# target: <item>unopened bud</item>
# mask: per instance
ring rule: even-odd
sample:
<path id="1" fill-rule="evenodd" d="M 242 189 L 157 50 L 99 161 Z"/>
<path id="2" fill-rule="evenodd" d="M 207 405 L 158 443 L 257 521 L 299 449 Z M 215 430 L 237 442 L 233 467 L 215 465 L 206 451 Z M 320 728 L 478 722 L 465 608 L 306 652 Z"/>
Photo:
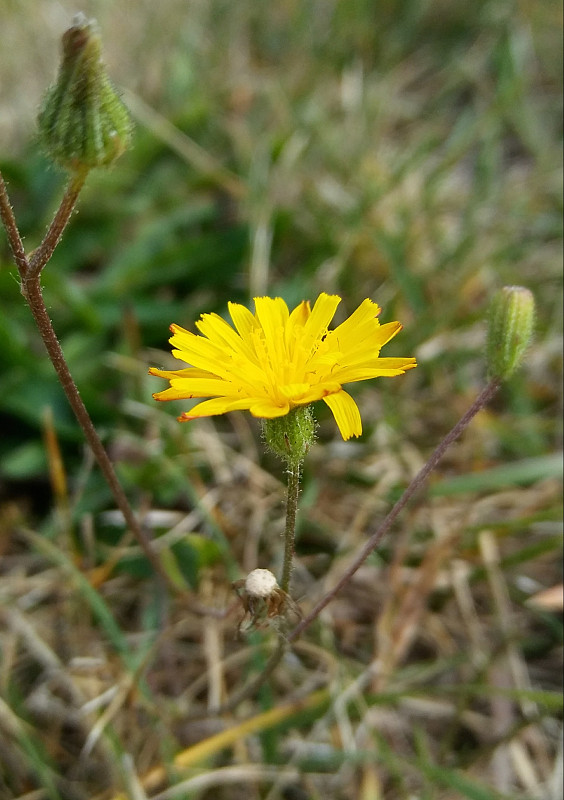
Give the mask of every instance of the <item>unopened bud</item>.
<path id="1" fill-rule="evenodd" d="M 73 26 L 66 31 L 62 38 L 62 61 L 56 83 L 46 93 L 38 118 L 40 136 L 48 155 L 67 170 L 76 171 L 109 165 L 125 151 L 130 143 L 132 127 L 129 113 L 111 84 L 101 57 L 101 42 L 96 23 L 80 14 L 75 17 Z"/>
<path id="2" fill-rule="evenodd" d="M 509 378 L 521 364 L 532 337 L 534 322 L 535 306 L 533 294 L 526 288 L 518 286 L 507 286 L 498 291 L 494 297 L 490 307 L 487 346 L 487 356 L 489 373 L 492 377 L 505 380 Z"/>

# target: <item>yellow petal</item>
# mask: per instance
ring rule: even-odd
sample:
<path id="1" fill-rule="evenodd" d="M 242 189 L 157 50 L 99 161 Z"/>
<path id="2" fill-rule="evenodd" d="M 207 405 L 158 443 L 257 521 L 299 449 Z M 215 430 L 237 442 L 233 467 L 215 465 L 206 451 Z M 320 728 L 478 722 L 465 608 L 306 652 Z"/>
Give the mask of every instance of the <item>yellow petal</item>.
<path id="1" fill-rule="evenodd" d="M 196 326 L 202 335 L 217 344 L 223 345 L 226 344 L 230 347 L 237 347 L 241 338 L 233 328 L 229 324 L 229 323 L 217 314 L 213 313 L 202 314 L 200 319 L 196 322 Z"/>
<path id="2" fill-rule="evenodd" d="M 248 393 L 241 392 L 239 386 L 235 387 L 231 381 L 226 381 L 220 378 L 195 378 L 173 377 L 171 380 L 171 388 L 180 393 L 180 396 L 186 399 L 199 397 L 228 396 L 234 396 L 237 394 L 241 397 L 248 396 Z"/>
<path id="3" fill-rule="evenodd" d="M 289 367 L 289 373 L 293 373 L 296 368 L 296 361 L 301 355 L 306 356 L 303 350 L 303 329 L 311 314 L 311 309 L 309 301 L 302 301 L 291 313 L 286 328 L 284 336 L 285 344 Z"/>
<path id="4" fill-rule="evenodd" d="M 172 349 L 172 355 L 176 358 L 197 368 L 225 378 L 231 377 L 233 364 L 233 357 L 230 351 L 220 347 L 202 336 L 193 335 L 189 338 L 175 334 L 170 341 L 176 349 Z"/>
<path id="5" fill-rule="evenodd" d="M 309 301 L 302 301 L 291 313 L 289 318 L 290 326 L 304 326 L 311 313 L 311 307 Z"/>
<path id="6" fill-rule="evenodd" d="M 148 372 L 152 375 L 169 379 L 179 377 L 202 378 L 210 378 L 215 376 L 207 370 L 201 370 L 191 367 L 178 370 L 163 370 L 156 368 L 150 368 Z"/>
<path id="7" fill-rule="evenodd" d="M 253 403 L 249 408 L 250 411 L 253 416 L 261 418 L 272 418 L 287 415 L 290 410 L 290 403 L 279 405 L 268 399 L 264 399 Z"/>
<path id="8" fill-rule="evenodd" d="M 284 333 L 289 317 L 289 312 L 286 303 L 280 298 L 258 297 L 254 299 L 256 312 L 255 316 L 261 325 L 264 335 L 264 340 L 270 368 L 275 372 L 283 369 L 287 362 L 287 358 L 284 345 Z"/>
<path id="9" fill-rule="evenodd" d="M 170 331 L 172 331 L 173 335 L 179 334 L 182 335 L 184 334 L 190 337 L 196 335 L 191 332 L 175 323 L 172 323 L 169 327 Z"/>
<path id="10" fill-rule="evenodd" d="M 388 342 L 398 333 L 402 330 L 403 327 L 401 323 L 394 321 L 395 322 L 385 323 L 379 327 L 378 336 L 378 347 L 381 348 Z"/>
<path id="11" fill-rule="evenodd" d="M 328 325 L 331 321 L 340 302 L 341 298 L 335 295 L 329 295 L 322 292 L 319 296 L 304 326 L 302 340 L 305 348 L 309 349 L 314 342 L 319 341 L 326 334 Z"/>
<path id="12" fill-rule="evenodd" d="M 222 414 L 235 410 L 244 410 L 249 408 L 249 404 L 254 401 L 247 398 L 238 399 L 224 397 L 220 398 L 215 398 L 201 402 L 188 411 L 184 413 L 177 419 L 182 422 L 198 418 Z"/>
<path id="13" fill-rule="evenodd" d="M 248 308 L 240 304 L 229 302 L 228 305 L 229 312 L 235 326 L 235 327 L 243 339 L 247 338 L 252 331 L 259 326 L 259 325 L 255 317 Z"/>
<path id="14" fill-rule="evenodd" d="M 289 317 L 288 307 L 282 298 L 254 297 L 255 309 L 255 315 L 267 336 L 269 330 L 276 330 L 280 327 L 285 327 Z"/>
<path id="15" fill-rule="evenodd" d="M 243 337 L 228 324 L 223 318 L 216 314 L 204 314 L 196 324 L 201 333 L 226 353 L 232 352 L 234 356 L 238 356 L 247 359 L 253 363 L 255 360 L 255 355 L 247 339 Z"/>
<path id="16" fill-rule="evenodd" d="M 301 403 L 301 399 L 311 388 L 309 383 L 295 383 L 291 384 L 281 384 L 278 388 L 281 395 L 291 401 L 297 401 Z"/>
<path id="17" fill-rule="evenodd" d="M 344 440 L 347 440 L 353 436 L 360 436 L 362 432 L 362 424 L 359 409 L 352 397 L 342 390 L 334 394 L 327 395 L 323 400 L 331 410 Z"/>
<path id="18" fill-rule="evenodd" d="M 377 364 L 378 368 L 384 370 L 398 370 L 403 372 L 416 367 L 417 363 L 415 357 L 403 358 L 387 357 L 385 358 L 377 358 Z"/>
<path id="19" fill-rule="evenodd" d="M 186 399 L 186 396 L 181 392 L 176 389 L 170 387 L 160 392 L 153 393 L 152 398 L 158 401 L 168 401 L 175 400 Z"/>
<path id="20" fill-rule="evenodd" d="M 381 311 L 380 307 L 370 299 L 365 299 L 355 311 L 342 323 L 334 329 L 334 335 L 340 342 L 347 341 L 349 337 L 358 338 L 359 329 L 367 324 L 371 326 L 380 326 L 377 317 Z"/>
<path id="21" fill-rule="evenodd" d="M 294 397 L 294 402 L 301 404 L 311 403 L 312 402 L 323 399 L 327 396 L 341 391 L 341 386 L 340 382 L 332 381 L 323 381 L 323 382 L 309 388 L 309 390 L 299 395 Z"/>
<path id="22" fill-rule="evenodd" d="M 364 363 L 348 366 L 334 370 L 331 375 L 342 384 L 381 377 L 393 377 L 403 374 L 404 372 L 417 366 L 415 358 L 377 358 Z"/>

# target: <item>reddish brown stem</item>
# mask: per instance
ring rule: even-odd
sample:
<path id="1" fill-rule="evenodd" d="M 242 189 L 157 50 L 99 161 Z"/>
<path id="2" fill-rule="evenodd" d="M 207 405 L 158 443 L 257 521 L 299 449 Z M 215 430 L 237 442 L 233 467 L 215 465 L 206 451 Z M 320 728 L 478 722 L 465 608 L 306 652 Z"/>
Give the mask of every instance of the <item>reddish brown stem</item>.
<path id="1" fill-rule="evenodd" d="M 22 284 L 22 292 L 26 298 L 56 373 L 79 424 L 102 472 L 127 525 L 133 533 L 147 557 L 157 572 L 166 580 L 157 556 L 152 549 L 131 508 L 107 453 L 103 446 L 72 377 L 44 304 L 39 278 L 33 277 Z"/>
<path id="2" fill-rule="evenodd" d="M 0 215 L 8 236 L 9 243 L 14 259 L 22 280 L 27 273 L 29 266 L 24 247 L 19 232 L 9 199 L 5 183 L 0 172 Z"/>
<path id="3" fill-rule="evenodd" d="M 73 175 L 66 189 L 65 193 L 45 236 L 39 247 L 32 253 L 29 259 L 29 278 L 39 275 L 41 271 L 50 259 L 68 223 L 88 174 L 88 170 L 83 170 Z"/>
<path id="4" fill-rule="evenodd" d="M 0 173 L 0 214 L 8 235 L 9 242 L 21 279 L 21 291 L 27 301 L 51 361 L 69 402 L 126 523 L 155 570 L 165 582 L 169 582 L 160 562 L 132 510 L 107 453 L 103 446 L 72 377 L 43 300 L 40 282 L 40 273 L 55 249 L 69 220 L 86 177 L 86 171 L 73 176 L 51 224 L 40 246 L 29 259 L 26 255 L 9 200 L 4 182 Z"/>
<path id="5" fill-rule="evenodd" d="M 493 379 L 486 386 L 465 414 L 439 444 L 429 459 L 411 482 L 405 491 L 375 532 L 364 545 L 352 563 L 335 586 L 318 602 L 312 610 L 294 629 L 287 637 L 290 642 L 298 637 L 318 616 L 350 579 L 367 558 L 379 544 L 399 514 L 415 493 L 424 483 L 432 471 L 437 465 L 447 449 L 462 433 L 476 414 L 487 404 L 499 389 L 500 383 L 499 379 Z"/>

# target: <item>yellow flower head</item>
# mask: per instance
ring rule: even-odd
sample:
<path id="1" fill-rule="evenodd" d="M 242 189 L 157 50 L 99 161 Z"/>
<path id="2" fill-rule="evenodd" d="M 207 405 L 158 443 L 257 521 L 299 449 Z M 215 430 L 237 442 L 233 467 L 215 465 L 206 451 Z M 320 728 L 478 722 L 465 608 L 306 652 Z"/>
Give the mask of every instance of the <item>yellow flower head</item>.
<path id="1" fill-rule="evenodd" d="M 255 297 L 255 315 L 242 305 L 228 303 L 234 328 L 217 314 L 204 314 L 196 324 L 201 335 L 194 334 L 175 324 L 171 325 L 173 356 L 192 366 L 177 370 L 150 369 L 150 374 L 168 379 L 171 387 L 153 395 L 158 401 L 211 397 L 181 415 L 179 422 L 235 410 L 248 409 L 254 417 L 271 418 L 287 415 L 291 409 L 322 399 L 330 407 L 344 440 L 362 433 L 360 413 L 355 401 L 342 388 L 343 384 L 383 376 L 392 377 L 416 366 L 415 358 L 379 358 L 380 349 L 403 328 L 398 321 L 380 325 L 377 318 L 381 308 L 367 298 L 349 318 L 333 330 L 327 329 L 341 299 L 337 296 L 322 293 L 311 309 L 309 301 L 304 301 L 291 312 L 281 298 Z"/>

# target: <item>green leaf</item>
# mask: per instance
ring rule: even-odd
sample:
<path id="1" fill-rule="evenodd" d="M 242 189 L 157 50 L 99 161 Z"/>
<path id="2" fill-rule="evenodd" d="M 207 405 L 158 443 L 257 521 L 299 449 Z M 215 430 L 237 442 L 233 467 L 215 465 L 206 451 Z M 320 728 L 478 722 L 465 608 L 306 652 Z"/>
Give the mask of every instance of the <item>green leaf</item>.
<path id="1" fill-rule="evenodd" d="M 447 496 L 469 492 L 492 491 L 514 486 L 527 485 L 550 478 L 561 478 L 563 473 L 563 454 L 557 453 L 535 458 L 527 459 L 514 463 L 506 464 L 476 473 L 470 473 L 441 481 L 430 487 L 429 492 L 430 496 Z"/>
<path id="2" fill-rule="evenodd" d="M 460 771 L 432 764 L 425 760 L 421 759 L 418 763 L 420 770 L 437 785 L 454 789 L 457 793 L 457 797 L 466 798 L 469 800 L 510 800 L 509 796 L 500 793 L 495 790 L 475 781 L 467 777 Z"/>
<path id="3" fill-rule="evenodd" d="M 45 451 L 41 443 L 42 442 L 30 441 L 12 450 L 1 458 L 0 473 L 3 477 L 15 480 L 19 480 L 45 474 L 47 463 Z"/>
<path id="4" fill-rule="evenodd" d="M 200 565 L 198 551 L 186 539 L 175 543 L 171 548 L 169 552 L 174 556 L 178 570 L 183 579 L 184 583 L 193 589 L 197 589 L 199 565 Z"/>

